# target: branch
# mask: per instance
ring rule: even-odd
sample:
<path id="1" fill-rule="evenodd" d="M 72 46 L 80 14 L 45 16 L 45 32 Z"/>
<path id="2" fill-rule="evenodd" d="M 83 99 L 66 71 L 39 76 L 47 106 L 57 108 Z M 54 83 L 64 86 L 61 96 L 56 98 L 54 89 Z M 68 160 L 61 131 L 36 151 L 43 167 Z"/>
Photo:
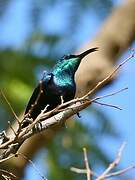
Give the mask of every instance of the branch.
<path id="1" fill-rule="evenodd" d="M 85 169 L 80 169 L 75 167 L 71 167 L 70 170 L 76 173 L 81 174 L 87 174 L 87 170 Z M 98 177 L 98 175 L 94 172 L 91 170 L 91 175 L 94 177 Z"/>
<path id="2" fill-rule="evenodd" d="M 13 135 L 8 137 L 6 142 L 4 142 L 0 145 L 0 149 L 4 150 L 1 154 L 0 159 L 2 162 L 8 158 L 12 154 L 16 154 L 19 148 L 25 141 L 27 139 L 36 134 L 59 125 L 59 126 L 64 124 L 68 118 L 69 118 L 80 111 L 86 108 L 93 103 L 100 103 L 95 100 L 97 100 L 102 99 L 102 96 L 92 99 L 90 99 L 90 97 L 97 89 L 103 85 L 127 62 L 132 58 L 134 57 L 135 53 L 134 51 L 128 58 L 115 68 L 115 70 L 102 81 L 98 83 L 95 87 L 84 96 L 83 97 L 74 99 L 68 102 L 63 103 L 62 96 L 61 99 L 62 104 L 61 104 L 54 109 L 48 112 L 46 112 L 46 106 L 45 108 L 37 117 L 32 124 L 28 125 L 27 127 L 22 129 L 20 125 L 20 123 L 18 123 L 19 125 L 18 130 L 13 129 L 11 125 L 12 132 L 13 131 L 14 131 Z M 122 91 L 123 91 L 123 89 L 116 92 L 103 96 L 103 97 L 104 98 L 108 96 L 112 96 Z M 108 106 L 115 108 L 116 108 L 116 106 L 107 104 L 109 105 Z M 8 101 L 9 106 L 11 107 L 10 103 Z M 41 92 L 42 90 L 42 85 L 41 88 Z M 104 103 L 104 105 L 108 105 L 106 104 Z"/>
<path id="3" fill-rule="evenodd" d="M 99 102 L 95 100 L 92 102 L 100 105 L 111 107 L 119 110 L 122 110 L 122 108 L 118 107 L 118 106 L 106 103 Z"/>
<path id="4" fill-rule="evenodd" d="M 43 176 L 39 170 L 33 162 L 33 161 L 28 158 L 28 157 L 21 153 L 17 153 L 16 156 L 16 157 L 20 156 L 31 164 L 34 169 L 43 180 L 49 180 L 44 176 Z"/>
<path id="5" fill-rule="evenodd" d="M 118 72 L 120 68 L 130 60 L 135 57 L 135 51 L 133 48 L 131 55 L 127 58 L 114 69 L 113 72 L 112 72 L 104 79 L 98 83 L 97 84 L 92 90 L 87 93 L 84 97 L 92 96 L 96 91 L 104 85 L 110 80 L 111 80 L 114 75 Z"/>
<path id="6" fill-rule="evenodd" d="M 20 121 L 18 117 L 12 107 L 6 96 L 2 90 L 0 90 L 1 95 L 2 95 L 9 107 L 12 113 L 16 120 L 17 120 L 18 124 L 20 124 Z"/>
<path id="7" fill-rule="evenodd" d="M 116 158 L 108 167 L 97 179 L 97 180 L 101 180 L 105 179 L 107 175 L 108 175 L 110 171 L 114 169 L 119 163 L 121 158 L 122 153 L 125 147 L 126 143 L 124 142 L 121 146 L 119 150 L 118 151 Z"/>
<path id="8" fill-rule="evenodd" d="M 21 157 L 30 163 L 34 169 L 43 180 L 49 180 L 44 176 L 43 176 L 39 170 L 33 162 L 33 161 L 28 158 L 28 157 L 21 153 L 16 153 L 16 154 L 9 156 L 8 159 L 14 158 L 12 157 L 18 158 L 19 155 Z M 14 174 L 2 169 L 0 169 L 0 173 L 1 173 L 3 174 L 1 175 L 6 174 L 6 177 L 8 174 L 8 177 L 11 177 L 18 180 L 21 178 L 16 177 Z M 3 163 L 1 162 L 5 162 L 1 160 L 0 162 Z"/>
<path id="9" fill-rule="evenodd" d="M 21 179 L 19 178 L 12 173 L 6 170 L 2 169 L 0 169 L 0 174 L 2 174 L 2 177 L 6 179 L 8 180 L 12 179 L 17 180 Z M 7 177 L 8 178 L 6 178 L 6 177 Z M 11 177 L 11 178 L 10 179 L 10 177 Z"/>
<path id="10" fill-rule="evenodd" d="M 92 176 L 91 170 L 89 166 L 88 157 L 87 156 L 87 152 L 86 148 L 83 148 L 84 154 L 84 159 L 86 170 L 87 176 L 87 180 L 91 180 L 91 174 Z"/>
<path id="11" fill-rule="evenodd" d="M 122 170 L 116 171 L 118 172 L 111 173 L 107 175 L 106 174 L 106 178 L 108 178 L 121 175 L 124 174 L 129 171 L 135 169 L 135 164 L 133 165 L 132 165 Z"/>
<path id="12" fill-rule="evenodd" d="M 81 169 L 73 167 L 70 168 L 70 170 L 78 174 L 86 174 L 87 176 L 87 180 L 90 180 L 90 175 L 94 177 L 95 179 L 96 180 L 104 180 L 108 178 L 115 177 L 120 176 L 118 175 L 123 175 L 130 170 L 135 169 L 135 164 L 130 166 L 126 168 L 115 172 L 110 172 L 114 170 L 114 169 L 119 163 L 121 159 L 122 153 L 125 147 L 126 143 L 124 142 L 119 149 L 115 159 L 111 164 L 110 163 L 108 167 L 101 175 L 97 175 L 94 171 L 90 170 L 87 156 L 86 152 L 86 148 L 82 148 L 85 149 L 84 159 L 85 163 L 86 169 Z"/>

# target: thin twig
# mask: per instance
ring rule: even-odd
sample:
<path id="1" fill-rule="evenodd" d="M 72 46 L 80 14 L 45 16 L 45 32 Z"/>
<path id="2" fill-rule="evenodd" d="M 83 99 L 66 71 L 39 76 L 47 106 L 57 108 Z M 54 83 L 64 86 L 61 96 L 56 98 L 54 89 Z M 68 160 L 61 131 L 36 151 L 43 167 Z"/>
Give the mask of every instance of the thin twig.
<path id="1" fill-rule="evenodd" d="M 118 165 L 120 161 L 122 153 L 126 144 L 126 142 L 124 142 L 119 149 L 117 155 L 115 159 L 108 167 L 96 180 L 101 180 L 105 179 L 106 175 L 108 175 L 108 173 Z"/>
<path id="2" fill-rule="evenodd" d="M 97 101 L 93 100 L 95 101 L 92 102 L 100 105 L 111 107 L 119 110 L 122 110 L 122 108 L 118 107 L 118 106 L 106 103 L 104 103 Z"/>
<path id="3" fill-rule="evenodd" d="M 117 72 L 118 72 L 121 67 L 131 59 L 135 56 L 135 51 L 132 51 L 131 55 L 127 58 L 114 69 L 108 76 L 101 81 L 97 83 L 97 85 L 90 91 L 85 95 L 84 94 L 83 98 L 87 98 L 87 97 L 92 95 L 94 93 L 101 87 L 109 81 L 116 73 Z"/>
<path id="4" fill-rule="evenodd" d="M 13 154 L 3 159 L 0 159 L 0 163 L 2 163 L 16 156 Z"/>
<path id="5" fill-rule="evenodd" d="M 2 95 L 9 107 L 11 111 L 18 123 L 20 126 L 20 120 L 13 109 L 11 105 L 6 96 L 2 90 L 0 90 L 0 91 Z"/>
<path id="6" fill-rule="evenodd" d="M 111 173 L 106 175 L 106 178 L 108 178 L 121 175 L 124 174 L 129 171 L 133 169 L 135 169 L 135 164 L 133 165 L 132 165 L 124 169 L 120 170 L 116 172 Z"/>
<path id="7" fill-rule="evenodd" d="M 84 159 L 85 165 L 87 172 L 87 180 L 91 180 L 91 171 L 89 165 L 87 154 L 87 152 L 86 148 L 83 148 L 84 155 Z"/>
<path id="8" fill-rule="evenodd" d="M 0 169 L 0 172 L 4 174 L 8 174 L 9 176 L 14 178 L 15 179 L 19 179 L 17 176 L 10 172 L 6 170 L 2 169 Z"/>
<path id="9" fill-rule="evenodd" d="M 8 121 L 9 126 L 10 128 L 13 132 L 16 137 L 17 135 L 13 127 L 12 126 L 10 121 Z"/>
<path id="10" fill-rule="evenodd" d="M 75 167 L 71 167 L 70 170 L 76 173 L 81 174 L 87 174 L 87 170 L 85 169 L 80 169 Z"/>
<path id="11" fill-rule="evenodd" d="M 2 177 L 6 180 L 11 180 L 11 178 L 9 176 L 2 174 Z"/>
<path id="12" fill-rule="evenodd" d="M 44 176 L 43 176 L 39 170 L 35 165 L 32 160 L 31 161 L 28 157 L 21 153 L 17 153 L 16 156 L 20 155 L 18 156 L 20 156 L 31 164 L 40 177 L 45 180 L 49 180 Z"/>
<path id="13" fill-rule="evenodd" d="M 128 90 L 128 87 L 124 87 L 126 88 L 123 88 L 117 91 L 101 96 L 98 96 L 91 100 L 97 100 L 105 98 L 112 96 L 113 96 L 126 90 Z"/>
<path id="14" fill-rule="evenodd" d="M 47 109 L 49 106 L 50 105 L 46 105 L 46 106 L 37 117 L 33 122 L 33 123 L 29 125 L 26 129 L 26 132 L 30 131 L 37 123 L 41 121 L 41 118 L 47 110 Z"/>
<path id="15" fill-rule="evenodd" d="M 115 159 L 108 167 L 101 175 L 97 175 L 96 173 L 90 170 L 89 166 L 87 155 L 87 154 L 84 149 L 84 157 L 86 169 L 81 169 L 73 167 L 70 168 L 70 170 L 76 173 L 81 174 L 87 174 L 87 179 L 88 180 L 89 176 L 88 175 L 89 169 L 91 175 L 97 179 L 95 180 L 104 180 L 108 178 L 115 177 L 122 175 L 129 171 L 133 169 L 135 169 L 135 164 L 121 170 L 114 172 L 110 173 L 119 163 L 120 162 L 122 153 L 126 144 L 126 142 L 124 142 L 119 149 Z"/>
<path id="16" fill-rule="evenodd" d="M 86 169 L 82 169 L 74 167 L 71 167 L 70 170 L 76 173 L 81 174 L 87 174 L 87 170 Z M 96 173 L 91 170 L 91 174 L 92 176 L 97 178 L 98 176 Z"/>
<path id="17" fill-rule="evenodd" d="M 63 96 L 60 96 L 61 100 L 61 104 L 65 103 L 64 102 Z"/>

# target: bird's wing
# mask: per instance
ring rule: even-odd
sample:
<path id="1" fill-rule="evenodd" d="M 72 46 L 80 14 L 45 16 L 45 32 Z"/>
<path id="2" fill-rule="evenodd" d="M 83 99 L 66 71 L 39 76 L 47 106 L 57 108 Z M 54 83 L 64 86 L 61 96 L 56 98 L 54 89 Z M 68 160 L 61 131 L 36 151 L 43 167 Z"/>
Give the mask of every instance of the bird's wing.
<path id="1" fill-rule="evenodd" d="M 38 102 L 38 98 L 39 99 L 41 95 L 41 91 L 45 91 L 45 87 L 49 82 L 52 78 L 54 76 L 52 75 L 54 74 L 50 73 L 48 74 L 44 77 L 43 77 L 42 81 L 40 81 L 36 88 L 34 90 L 31 97 L 30 98 L 29 102 L 28 102 L 25 112 L 25 116 L 27 114 L 32 107 L 32 105 L 33 105 Z"/>

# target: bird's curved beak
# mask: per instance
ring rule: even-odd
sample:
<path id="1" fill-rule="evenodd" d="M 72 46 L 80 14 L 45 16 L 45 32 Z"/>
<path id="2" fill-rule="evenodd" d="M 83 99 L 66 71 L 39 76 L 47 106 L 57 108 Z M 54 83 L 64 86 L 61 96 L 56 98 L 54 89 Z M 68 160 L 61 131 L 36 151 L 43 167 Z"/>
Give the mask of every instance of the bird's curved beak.
<path id="1" fill-rule="evenodd" d="M 93 52 L 98 50 L 98 47 L 94 47 L 96 48 L 92 48 L 88 50 L 87 50 L 84 52 L 76 56 L 79 57 L 81 59 L 82 59 L 89 54 Z"/>

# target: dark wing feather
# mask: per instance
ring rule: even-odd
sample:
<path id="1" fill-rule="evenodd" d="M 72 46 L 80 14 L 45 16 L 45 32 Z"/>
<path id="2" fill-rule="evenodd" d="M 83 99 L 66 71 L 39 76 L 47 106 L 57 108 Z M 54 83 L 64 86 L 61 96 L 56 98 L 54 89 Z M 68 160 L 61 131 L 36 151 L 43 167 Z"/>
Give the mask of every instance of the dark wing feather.
<path id="1" fill-rule="evenodd" d="M 31 109 L 33 104 L 34 105 L 36 103 L 38 103 L 38 99 L 39 101 L 42 97 L 41 98 L 42 94 L 41 92 L 42 90 L 44 94 L 45 90 L 45 87 L 49 82 L 52 78 L 54 76 L 52 75 L 54 74 L 50 73 L 46 75 L 43 79 L 34 90 L 32 95 L 28 103 L 25 111 L 25 116 Z M 39 105 L 40 107 L 40 104 Z"/>
<path id="2" fill-rule="evenodd" d="M 38 85 L 34 90 L 32 94 L 32 96 L 31 96 L 26 108 L 25 113 L 26 115 L 28 113 L 32 106 L 33 105 L 34 105 L 37 100 L 40 93 L 40 86 L 43 85 L 39 83 Z"/>

